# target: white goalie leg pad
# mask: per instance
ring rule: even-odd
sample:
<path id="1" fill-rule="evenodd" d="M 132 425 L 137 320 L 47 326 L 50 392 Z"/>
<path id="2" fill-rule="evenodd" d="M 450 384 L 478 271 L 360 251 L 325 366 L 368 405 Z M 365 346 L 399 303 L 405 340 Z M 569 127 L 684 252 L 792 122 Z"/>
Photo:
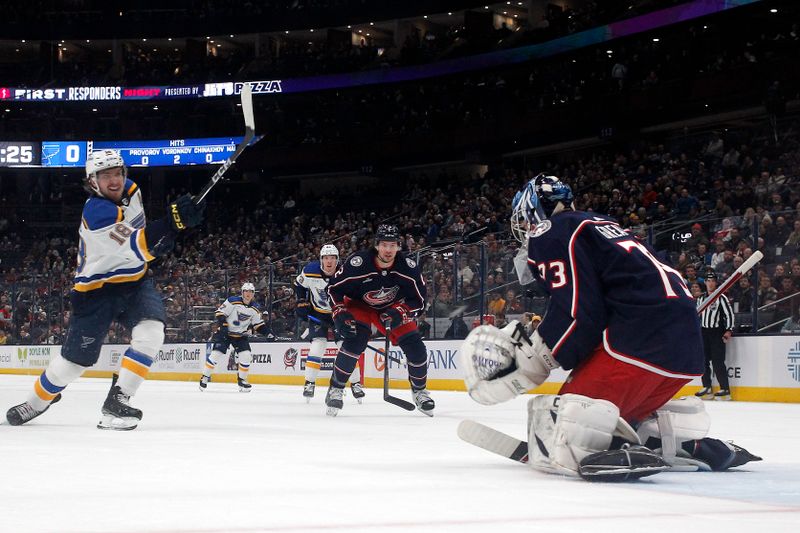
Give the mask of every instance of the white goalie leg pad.
<path id="1" fill-rule="evenodd" d="M 654 416 L 645 420 L 639 427 L 637 431 L 642 443 L 646 444 L 649 438 L 656 438 L 661 440 L 661 447 L 660 451 L 666 463 L 675 469 L 692 471 L 700 469 L 705 470 L 707 465 L 691 459 L 681 448 L 682 443 L 691 440 L 701 439 L 707 436 L 710 426 L 710 418 L 701 399 L 694 397 L 684 397 L 677 400 L 671 400 L 655 412 Z"/>
<path id="2" fill-rule="evenodd" d="M 135 350 L 154 359 L 163 344 L 165 338 L 164 325 L 162 322 L 155 320 L 143 320 L 131 329 L 131 347 Z"/>
<path id="3" fill-rule="evenodd" d="M 533 467 L 544 471 L 576 476 L 581 460 L 590 454 L 608 450 L 619 421 L 619 409 L 611 402 L 575 394 L 566 394 L 559 396 L 540 396 L 529 402 L 529 461 Z"/>

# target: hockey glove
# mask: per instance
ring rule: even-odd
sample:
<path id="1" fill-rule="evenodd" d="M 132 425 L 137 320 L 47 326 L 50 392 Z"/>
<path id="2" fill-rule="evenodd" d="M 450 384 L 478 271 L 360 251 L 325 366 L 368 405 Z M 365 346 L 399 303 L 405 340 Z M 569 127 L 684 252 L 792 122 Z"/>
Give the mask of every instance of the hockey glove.
<path id="1" fill-rule="evenodd" d="M 335 330 L 338 335 L 344 339 L 355 338 L 357 334 L 355 317 L 351 313 L 343 308 L 339 308 L 334 311 L 333 317 Z"/>
<path id="2" fill-rule="evenodd" d="M 296 306 L 295 312 L 297 319 L 302 320 L 308 320 L 309 306 L 309 302 L 298 302 Z"/>
<path id="3" fill-rule="evenodd" d="M 380 316 L 380 320 L 384 325 L 388 324 L 393 329 L 397 328 L 413 320 L 409 307 L 402 303 L 396 303 L 382 312 Z"/>
<path id="4" fill-rule="evenodd" d="M 196 205 L 190 195 L 185 194 L 172 203 L 168 207 L 168 211 L 173 228 L 177 231 L 181 231 L 199 225 L 204 218 L 205 202 Z"/>
<path id="5" fill-rule="evenodd" d="M 522 326 L 515 320 L 501 330 L 491 325 L 480 326 L 470 332 L 461 347 L 462 366 L 465 372 L 464 381 L 470 397 L 477 402 L 486 405 L 491 405 L 509 400 L 543 383 L 549 375 L 551 370 L 559 365 L 552 357 L 549 349 L 536 331 L 531 338 L 526 335 Z"/>

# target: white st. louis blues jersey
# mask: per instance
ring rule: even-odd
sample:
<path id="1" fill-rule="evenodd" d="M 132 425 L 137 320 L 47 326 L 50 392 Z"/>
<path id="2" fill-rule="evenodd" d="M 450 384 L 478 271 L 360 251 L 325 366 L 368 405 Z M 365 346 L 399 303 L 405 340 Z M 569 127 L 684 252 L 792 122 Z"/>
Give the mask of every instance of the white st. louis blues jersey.
<path id="1" fill-rule="evenodd" d="M 122 283 L 136 281 L 142 278 L 147 270 L 147 262 L 154 260 L 148 249 L 144 229 L 146 222 L 141 192 L 136 184 L 130 179 L 126 179 L 121 205 L 99 196 L 93 196 L 85 202 L 79 233 L 80 238 L 74 288 L 78 292 L 86 292 L 100 288 L 109 283 Z"/>
<path id="2" fill-rule="evenodd" d="M 330 278 L 324 274 L 319 261 L 313 261 L 305 266 L 301 272 L 296 278 L 295 282 L 297 286 L 302 287 L 308 291 L 312 308 L 316 313 L 331 315 L 331 308 L 327 288 Z"/>
<path id="3" fill-rule="evenodd" d="M 231 296 L 216 310 L 216 318 L 225 317 L 225 321 L 223 325 L 227 326 L 229 336 L 235 338 L 243 336 L 251 326 L 254 330 L 264 323 L 261 312 L 258 306 L 252 300 L 249 305 L 244 303 L 241 296 Z"/>

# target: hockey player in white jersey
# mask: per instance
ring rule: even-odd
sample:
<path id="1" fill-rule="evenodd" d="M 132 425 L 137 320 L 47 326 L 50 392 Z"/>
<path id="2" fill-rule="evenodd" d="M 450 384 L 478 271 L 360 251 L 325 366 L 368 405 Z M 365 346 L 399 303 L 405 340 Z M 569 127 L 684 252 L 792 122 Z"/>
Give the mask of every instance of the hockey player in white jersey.
<path id="1" fill-rule="evenodd" d="M 61 392 L 85 370 L 97 362 L 103 340 L 113 319 L 130 329 L 131 342 L 122 359 L 119 375 L 115 375 L 102 408 L 102 417 L 97 427 L 101 429 L 133 430 L 142 418 L 142 411 L 131 406 L 130 400 L 148 374 L 150 367 L 164 340 L 165 311 L 161 297 L 147 276 L 148 263 L 171 250 L 179 233 L 202 222 L 204 205 L 197 206 L 187 194 L 168 206 L 166 217 L 147 224 L 142 201 L 142 194 L 136 183 L 129 179 L 123 159 L 116 150 L 94 151 L 87 157 L 85 187 L 91 196 L 84 205 L 79 232 L 80 241 L 74 287 L 70 295 L 72 314 L 68 331 L 61 353 L 55 357 L 34 384 L 34 389 L 26 401 L 8 410 L 6 417 L 10 425 L 21 425 L 40 415 L 61 398 Z"/>
<path id="2" fill-rule="evenodd" d="M 338 266 L 339 252 L 334 244 L 326 244 L 321 247 L 319 261 L 313 261 L 306 265 L 295 280 L 296 314 L 299 319 L 308 321 L 308 328 L 311 345 L 306 362 L 303 396 L 310 402 L 315 392 L 316 379 L 319 373 L 329 334 L 335 335 L 327 287 Z M 351 388 L 353 395 L 360 403 L 365 394 L 360 378 L 359 368 L 357 365 L 351 377 Z"/>
<path id="3" fill-rule="evenodd" d="M 199 384 L 201 392 L 206 389 L 215 367 L 220 360 L 226 360 L 226 356 L 229 346 L 233 346 L 238 358 L 238 368 L 237 381 L 240 392 L 250 392 L 252 387 L 248 381 L 248 375 L 252 358 L 252 353 L 248 338 L 249 330 L 265 336 L 269 333 L 268 326 L 264 323 L 260 308 L 253 300 L 256 291 L 252 283 L 246 282 L 241 286 L 241 296 L 233 296 L 228 298 L 217 310 L 215 315 L 220 327 L 212 339 L 213 345 L 212 351 L 207 357 L 203 372 Z"/>

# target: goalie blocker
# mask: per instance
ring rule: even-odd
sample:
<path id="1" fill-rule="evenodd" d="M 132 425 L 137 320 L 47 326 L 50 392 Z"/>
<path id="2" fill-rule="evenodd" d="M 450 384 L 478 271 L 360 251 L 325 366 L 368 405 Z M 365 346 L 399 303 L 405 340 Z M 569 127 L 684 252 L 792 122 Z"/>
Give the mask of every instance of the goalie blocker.
<path id="1" fill-rule="evenodd" d="M 538 395 L 528 402 L 528 463 L 539 471 L 583 477 L 588 480 L 627 481 L 658 473 L 667 469 L 682 471 L 711 470 L 725 470 L 760 458 L 735 445 L 706 437 L 711 422 L 701 401 L 691 397 L 673 401 L 660 400 L 657 406 L 649 407 L 648 418 L 637 424 L 638 432 L 621 414 L 619 406 L 614 402 L 573 392 L 576 379 L 562 387 L 561 395 Z M 471 397 L 480 403 L 489 405 L 508 400 L 543 383 L 552 369 L 558 366 L 550 354 L 550 350 L 536 332 L 529 338 L 520 324 L 514 321 L 501 330 L 493 326 L 482 326 L 470 332 L 461 349 L 466 386 Z"/>

